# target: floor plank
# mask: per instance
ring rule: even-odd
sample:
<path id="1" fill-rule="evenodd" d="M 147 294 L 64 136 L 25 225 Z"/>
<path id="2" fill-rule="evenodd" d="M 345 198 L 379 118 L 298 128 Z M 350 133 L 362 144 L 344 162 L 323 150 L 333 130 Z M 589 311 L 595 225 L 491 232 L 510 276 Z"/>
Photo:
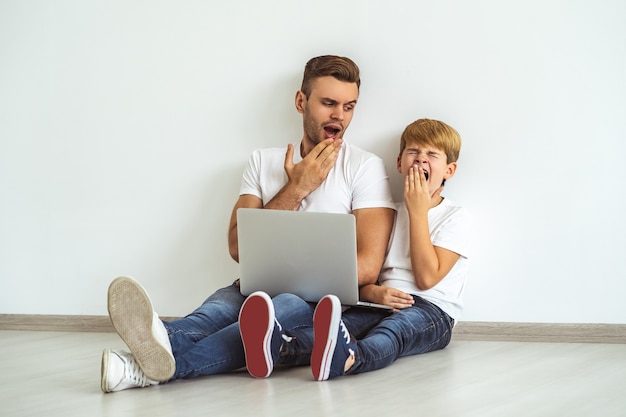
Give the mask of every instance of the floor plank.
<path id="1" fill-rule="evenodd" d="M 123 348 L 123 343 L 114 333 L 0 331 L 0 415 L 13 417 L 30 416 L 186 416 L 205 415 L 228 416 L 275 416 L 416 415 L 466 417 L 513 416 L 624 416 L 626 408 L 626 345 L 591 343 L 538 343 L 454 340 L 446 350 L 402 359 L 384 370 L 322 382 L 314 382 L 307 367 L 277 370 L 268 380 L 252 379 L 245 371 L 175 382 L 154 387 L 103 395 L 99 388 L 101 351 L 103 347 Z"/>

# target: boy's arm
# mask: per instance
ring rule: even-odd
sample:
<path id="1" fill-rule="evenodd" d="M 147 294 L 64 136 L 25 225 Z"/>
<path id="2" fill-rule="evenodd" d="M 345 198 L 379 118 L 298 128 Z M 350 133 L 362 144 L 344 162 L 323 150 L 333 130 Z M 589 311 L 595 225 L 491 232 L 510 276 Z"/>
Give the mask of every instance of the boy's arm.
<path id="1" fill-rule="evenodd" d="M 414 225 L 415 222 L 411 219 L 410 222 L 411 238 L 410 236 L 411 247 L 410 254 L 412 267 L 415 283 L 420 290 L 426 290 L 432 288 L 442 280 L 450 271 L 461 255 L 446 249 L 432 245 L 426 223 L 426 229 L 420 225 Z M 427 241 L 423 238 L 424 229 L 426 232 Z"/>
<path id="2" fill-rule="evenodd" d="M 421 290 L 426 290 L 432 288 L 448 274 L 460 256 L 459 254 L 432 244 L 428 220 L 428 210 L 441 201 L 440 194 L 443 188 L 440 188 L 431 195 L 428 188 L 424 174 L 422 169 L 415 170 L 412 166 L 405 180 L 405 187 L 404 196 L 409 216 L 410 248 L 411 265 L 416 285 Z"/>
<path id="3" fill-rule="evenodd" d="M 360 287 L 360 299 L 367 301 L 392 307 L 394 312 L 411 306 L 414 304 L 414 300 L 411 295 L 392 287 L 380 286 L 376 284 L 368 284 Z"/>

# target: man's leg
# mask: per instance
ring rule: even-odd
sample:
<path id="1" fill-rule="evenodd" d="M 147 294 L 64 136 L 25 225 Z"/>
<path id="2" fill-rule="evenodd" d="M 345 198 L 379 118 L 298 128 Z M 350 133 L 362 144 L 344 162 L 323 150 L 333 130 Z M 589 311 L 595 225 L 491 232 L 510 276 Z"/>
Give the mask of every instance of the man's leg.
<path id="1" fill-rule="evenodd" d="M 245 360 L 244 351 L 239 329 L 239 324 L 236 322 L 200 340 L 182 354 L 176 356 L 176 370 L 172 379 L 190 378 L 207 375 L 230 372 L 245 367 Z"/>
<path id="2" fill-rule="evenodd" d="M 270 375 L 275 365 L 290 366 L 309 365 L 314 344 L 313 315 L 316 304 L 308 302 L 293 294 L 281 294 L 271 299 L 267 296 L 256 295 L 253 302 L 249 299 L 242 310 L 241 319 L 245 321 L 242 328 L 242 337 L 244 342 L 249 372 L 256 377 L 266 377 Z M 386 310 L 353 307 L 344 311 L 343 317 L 349 331 L 357 335 L 364 334 L 389 314 Z"/>
<path id="3" fill-rule="evenodd" d="M 158 381 L 166 381 L 174 374 L 175 364 L 171 346 L 166 329 L 156 313 L 146 292 L 134 279 L 127 277 L 119 277 L 110 284 L 108 291 L 108 309 L 110 318 L 114 328 L 130 349 L 135 360 L 148 379 Z M 103 381 L 105 376 L 103 367 Z"/>
<path id="4" fill-rule="evenodd" d="M 274 365 L 291 366 L 309 365 L 314 344 L 313 315 L 317 303 L 307 302 L 294 294 L 280 294 L 272 299 L 276 320 L 280 328 L 280 350 L 272 353 Z M 343 311 L 342 317 L 349 331 L 355 335 L 363 335 L 389 314 L 387 310 L 372 309 L 368 308 L 353 307 Z"/>
<path id="5" fill-rule="evenodd" d="M 298 365 L 308 364 L 312 343 L 312 320 L 314 305 L 293 294 L 281 294 L 273 298 L 262 292 L 258 292 L 250 295 L 243 305 L 240 315 L 239 323 L 243 345 L 244 345 L 247 369 L 252 376 L 262 378 L 268 377 L 272 372 L 276 364 L 293 366 Z"/>
<path id="6" fill-rule="evenodd" d="M 164 323 L 169 335 L 173 353 L 175 357 L 184 355 L 187 350 L 193 348 L 196 343 L 209 336 L 225 328 L 238 321 L 238 315 L 245 298 L 241 293 L 238 285 L 234 283 L 229 286 L 219 289 L 205 300 L 202 304 L 190 314 L 183 318 Z"/>
<path id="7" fill-rule="evenodd" d="M 187 351 L 194 348 L 197 342 L 235 323 L 239 309 L 245 298 L 241 295 L 238 285 L 234 284 L 218 291 L 211 296 L 197 309 L 187 317 L 168 323 L 161 321 L 156 313 L 146 292 L 134 279 L 121 277 L 112 282 L 109 288 L 108 308 L 111 320 L 118 333 L 130 348 L 131 354 L 120 351 L 104 350 L 103 355 L 101 384 L 105 392 L 150 385 L 175 378 L 204 373 L 195 369 L 211 369 L 214 357 L 205 358 L 193 351 L 186 355 Z M 225 370 L 236 369 L 241 366 L 235 348 L 233 366 L 225 366 Z M 241 345 L 238 337 L 234 342 L 225 337 L 224 345 L 234 344 Z M 206 343 L 221 345 L 220 338 L 214 338 Z"/>

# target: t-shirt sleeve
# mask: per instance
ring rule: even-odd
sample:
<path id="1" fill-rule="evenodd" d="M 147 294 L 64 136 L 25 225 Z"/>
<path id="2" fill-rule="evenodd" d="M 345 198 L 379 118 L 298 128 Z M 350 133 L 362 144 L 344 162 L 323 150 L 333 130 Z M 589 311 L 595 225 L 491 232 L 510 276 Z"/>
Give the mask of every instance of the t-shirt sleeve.
<path id="1" fill-rule="evenodd" d="M 250 156 L 242 178 L 240 190 L 240 195 L 249 194 L 262 198 L 260 175 L 261 169 L 261 154 L 260 150 L 254 150 Z"/>
<path id="2" fill-rule="evenodd" d="M 389 181 L 383 161 L 377 157 L 371 157 L 361 163 L 355 177 L 353 195 L 352 210 L 367 208 L 382 207 L 396 209 L 391 190 Z"/>
<path id="3" fill-rule="evenodd" d="M 444 224 L 439 227 L 437 231 L 432 237 L 433 245 L 452 251 L 466 258 L 470 257 L 470 252 L 472 232 L 472 221 L 470 213 L 466 209 L 458 207 L 453 214 L 447 220 Z"/>

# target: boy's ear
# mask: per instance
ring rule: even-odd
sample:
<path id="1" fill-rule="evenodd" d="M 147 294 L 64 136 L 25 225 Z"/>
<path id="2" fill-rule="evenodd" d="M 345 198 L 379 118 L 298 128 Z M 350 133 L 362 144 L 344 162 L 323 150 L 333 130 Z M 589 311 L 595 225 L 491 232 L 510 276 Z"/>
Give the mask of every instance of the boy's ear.
<path id="1" fill-rule="evenodd" d="M 443 179 L 446 180 L 454 176 L 455 173 L 457 168 L 457 163 L 455 162 L 448 164 L 446 171 L 446 172 L 444 175 Z"/>
<path id="2" fill-rule="evenodd" d="M 401 171 L 401 156 L 400 154 L 397 158 L 397 170 L 399 173 L 403 173 Z"/>
<path id="3" fill-rule="evenodd" d="M 299 113 L 303 113 L 306 101 L 307 100 L 305 94 L 301 91 L 300 90 L 296 92 L 295 101 L 295 106 L 297 110 Z"/>

